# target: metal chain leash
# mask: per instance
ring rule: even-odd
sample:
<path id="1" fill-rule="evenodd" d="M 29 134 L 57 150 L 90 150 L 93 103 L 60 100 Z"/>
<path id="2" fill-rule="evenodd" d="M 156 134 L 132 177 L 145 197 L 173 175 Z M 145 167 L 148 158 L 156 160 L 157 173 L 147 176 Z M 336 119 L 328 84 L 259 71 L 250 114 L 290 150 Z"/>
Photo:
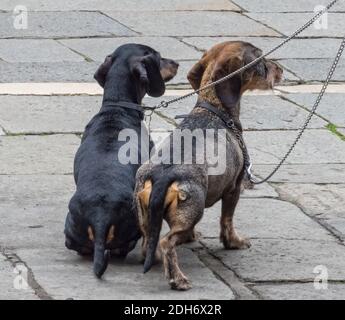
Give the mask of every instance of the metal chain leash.
<path id="1" fill-rule="evenodd" d="M 261 184 L 269 180 L 279 169 L 287 159 L 301 138 L 301 137 L 309 124 L 319 105 L 324 95 L 330 81 L 332 77 L 344 50 L 345 46 L 345 37 L 344 37 L 341 44 L 333 63 L 331 67 L 327 77 L 317 98 L 304 124 L 301 128 L 295 140 L 279 163 L 269 175 L 265 178 L 259 181 L 255 180 L 251 175 L 250 178 L 251 183 L 256 184 Z"/>
<path id="2" fill-rule="evenodd" d="M 149 115 L 147 115 L 148 121 L 148 130 L 150 131 L 151 118 L 153 113 L 156 109 L 165 108 L 174 103 L 183 100 L 219 84 L 237 75 L 253 66 L 263 59 L 283 46 L 313 24 L 318 19 L 339 1 L 337 0 L 332 0 L 324 9 L 320 11 L 306 23 L 291 35 L 269 51 L 228 75 L 187 94 L 173 99 L 161 101 L 158 105 L 151 107 L 145 105 L 143 109 L 151 111 Z M 320 103 L 337 66 L 345 47 L 345 37 L 344 37 L 330 70 L 319 94 L 314 105 L 309 114 L 304 124 L 301 128 L 295 140 L 279 163 L 267 177 L 261 180 L 255 180 L 251 173 L 251 164 L 248 158 L 249 165 L 246 170 L 250 183 L 255 185 L 264 183 L 270 179 L 280 168 L 294 149 L 304 132 L 308 126 Z"/>
<path id="3" fill-rule="evenodd" d="M 161 108 L 167 108 L 171 104 L 183 100 L 201 92 L 205 90 L 215 86 L 241 73 L 249 68 L 253 66 L 266 57 L 274 52 L 308 28 L 318 19 L 340 0 L 334 0 L 327 5 L 324 9 L 320 11 L 306 23 L 291 35 L 276 46 L 264 54 L 259 57 L 228 75 L 215 81 L 208 84 L 198 89 L 187 94 L 173 99 L 161 101 L 159 104 L 153 107 L 147 107 L 147 109 L 153 109 L 155 110 Z"/>

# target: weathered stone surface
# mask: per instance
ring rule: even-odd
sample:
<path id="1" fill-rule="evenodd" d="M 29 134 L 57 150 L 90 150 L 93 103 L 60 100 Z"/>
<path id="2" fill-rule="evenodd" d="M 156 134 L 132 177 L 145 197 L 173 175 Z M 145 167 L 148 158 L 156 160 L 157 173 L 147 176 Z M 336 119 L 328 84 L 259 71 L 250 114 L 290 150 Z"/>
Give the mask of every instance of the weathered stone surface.
<path id="1" fill-rule="evenodd" d="M 345 156 L 344 142 L 336 136 L 332 134 L 327 130 L 321 129 L 315 130 L 306 130 L 301 139 L 286 162 L 288 164 L 315 164 L 338 163 L 343 163 Z M 297 131 L 255 131 L 251 132 L 245 132 L 244 136 L 248 147 L 251 158 L 254 164 L 277 164 L 290 147 L 297 135 Z"/>
<path id="2" fill-rule="evenodd" d="M 74 61 L 72 62 L 84 61 L 83 57 L 77 54 L 55 41 L 49 39 L 45 40 L 29 39 L 4 39 L 0 41 L 0 58 L 8 62 L 49 62 L 53 63 L 57 62 Z"/>
<path id="3" fill-rule="evenodd" d="M 133 12 L 126 12 L 106 11 L 106 14 L 130 28 L 147 36 L 217 36 L 221 35 L 252 36 L 256 35 L 265 36 L 274 36 L 279 35 L 274 31 L 266 27 L 239 14 L 231 12 L 207 12 L 207 13 L 195 11 L 185 12 L 144 12 L 140 14 L 141 19 L 139 21 L 137 13 Z M 202 21 L 207 21 L 207 23 L 199 23 Z M 237 27 L 241 24 L 241 28 Z"/>
<path id="4" fill-rule="evenodd" d="M 263 299 L 284 300 L 343 300 L 345 297 L 345 284 L 339 284 L 329 283 L 326 289 L 321 289 L 317 290 L 314 286 L 314 282 L 303 284 L 302 283 L 292 284 L 271 284 L 258 285 L 251 287 L 257 292 L 258 292 Z"/>
<path id="5" fill-rule="evenodd" d="M 14 286 L 14 282 L 15 278 L 19 274 L 14 273 L 14 269 L 10 263 L 1 253 L 0 255 L 0 281 L 1 285 L 0 296 L 0 300 L 36 300 L 37 298 L 34 293 L 34 292 L 30 287 L 23 289 L 16 289 Z"/>
<path id="6" fill-rule="evenodd" d="M 0 136 L 0 174 L 31 174 L 46 173 L 59 174 L 71 173 L 73 168 L 73 161 L 75 153 L 80 143 L 80 139 L 75 135 L 49 135 L 45 136 Z"/>
<path id="7" fill-rule="evenodd" d="M 93 36 L 127 36 L 136 35 L 136 33 L 110 18 L 98 12 L 78 12 L 74 11 L 64 12 L 46 12 L 30 12 L 28 19 L 28 29 L 16 29 L 13 24 L 14 20 L 11 12 L 0 12 L 0 38 L 20 38 L 24 37 L 43 38 L 55 38 Z"/>
<path id="8" fill-rule="evenodd" d="M 340 93 L 329 93 L 324 95 L 324 96 L 317 111 L 317 113 L 329 121 L 337 126 L 341 127 L 345 127 L 345 113 L 341 112 L 341 108 L 345 103 L 345 95 Z M 298 104 L 303 106 L 309 110 L 313 107 L 317 97 L 317 94 L 286 94 L 286 98 L 297 103 Z"/>
<path id="9" fill-rule="evenodd" d="M 292 34 L 300 27 L 303 25 L 315 15 L 315 13 L 248 13 L 247 15 L 255 20 L 265 24 L 269 26 L 283 34 L 288 36 Z M 342 37 L 342 32 L 340 31 L 345 29 L 345 21 L 342 13 L 328 13 L 328 24 L 327 28 L 315 28 L 313 25 L 300 34 L 298 37 Z"/>
<path id="10" fill-rule="evenodd" d="M 325 81 L 325 80 L 334 60 L 332 59 L 313 59 L 309 60 L 299 59 L 293 59 L 289 60 L 284 60 L 280 61 L 281 64 L 296 74 L 301 78 L 306 81 Z M 339 63 L 339 64 L 332 78 L 333 81 L 344 81 L 345 67 L 345 63 Z M 334 57 L 336 53 L 334 50 Z"/>
<path id="11" fill-rule="evenodd" d="M 0 128 L 0 135 L 5 135 L 5 133 L 1 127 Z"/>
<path id="12" fill-rule="evenodd" d="M 0 61 L 0 83 L 8 83 L 15 82 L 19 83 L 26 82 L 95 82 L 93 76 L 100 64 L 93 62 L 73 62 L 37 63 L 34 62 L 30 63 L 6 63 Z"/>
<path id="13" fill-rule="evenodd" d="M 197 10 L 227 10 L 238 11 L 240 10 L 236 5 L 229 1 L 225 0 L 176 0 L 172 1 L 168 0 L 153 0 L 149 1 L 143 0 L 138 0 L 134 1 L 130 0 L 113 1 L 109 2 L 108 0 L 76 0 L 72 2 L 65 0 L 60 1 L 48 0 L 22 0 L 21 5 L 26 5 L 29 11 L 73 11 L 82 10 L 86 11 L 97 10 L 133 11 L 174 11 Z M 12 11 L 14 7 L 13 1 L 9 0 L 3 0 L 0 5 L 0 10 L 5 10 Z"/>
<path id="14" fill-rule="evenodd" d="M 343 183 L 345 180 L 345 164 L 308 164 L 294 165 L 288 164 L 290 165 L 283 165 L 277 172 L 269 181 L 272 182 L 282 182 L 305 183 Z M 255 165 L 252 169 L 256 176 L 265 177 L 270 173 L 271 173 L 275 166 L 273 165 Z"/>
<path id="15" fill-rule="evenodd" d="M 233 294 L 230 289 L 215 277 L 210 270 L 201 263 L 194 253 L 187 249 L 182 248 L 178 250 L 181 267 L 193 282 L 193 289 L 186 292 L 179 292 L 170 290 L 161 266 L 154 266 L 151 272 L 143 274 L 138 249 L 131 253 L 124 262 L 115 260 L 110 263 L 102 281 L 97 280 L 92 273 L 92 265 L 90 259 L 82 259 L 72 252 L 68 251 L 61 247 L 51 249 L 27 249 L 18 251 L 18 255 L 30 264 L 37 280 L 54 298 L 59 299 L 73 298 L 78 299 L 146 299 L 150 297 L 154 299 L 165 299 L 169 300 L 180 299 L 234 299 Z"/>
<path id="16" fill-rule="evenodd" d="M 245 129 L 252 130 L 252 129 L 259 130 L 286 129 L 299 129 L 304 122 L 308 114 L 306 111 L 299 107 L 274 95 L 268 95 L 266 96 L 244 96 L 241 102 L 241 122 Z M 327 123 L 323 120 L 317 117 L 314 117 L 311 122 L 309 128 L 324 128 Z"/>
<path id="17" fill-rule="evenodd" d="M 288 183 L 276 187 L 281 197 L 287 200 L 298 204 L 304 211 L 313 216 L 314 216 L 330 225 L 340 233 L 345 239 L 345 218 L 344 214 L 345 202 L 345 184 L 324 184 L 320 185 L 316 184 L 292 184 Z"/>
<path id="18" fill-rule="evenodd" d="M 278 197 L 278 193 L 274 190 L 275 189 L 268 184 L 266 182 L 265 184 L 257 185 L 252 189 L 247 189 L 243 190 L 242 195 L 241 193 L 241 198 L 254 198 L 269 197 L 271 198 Z"/>
<path id="19" fill-rule="evenodd" d="M 240 116 L 243 127 L 247 130 L 259 130 L 263 129 L 267 130 L 276 129 L 299 129 L 305 120 L 308 114 L 306 111 L 299 107 L 274 95 L 259 95 L 257 96 L 243 96 L 241 104 L 241 116 Z M 191 111 L 195 104 L 195 97 L 190 98 L 169 106 L 167 109 L 158 111 L 173 120 L 176 115 L 187 114 Z M 327 123 L 323 120 L 315 116 L 310 125 L 311 128 L 324 128 Z M 157 99 L 148 99 L 148 104 L 152 106 Z M 175 98 L 166 96 L 162 99 L 170 99 Z"/>
<path id="20" fill-rule="evenodd" d="M 70 298 L 83 299 L 127 299 L 131 298 L 144 299 L 149 296 L 153 298 L 174 299 L 181 298 L 181 294 L 170 290 L 160 266 L 156 266 L 153 271 L 144 276 L 140 259 L 139 248 L 129 256 L 125 262 L 113 261 L 110 265 L 105 275 L 105 280 L 100 282 L 92 275 L 91 260 L 81 258 L 71 251 L 64 248 L 63 224 L 67 211 L 67 204 L 75 188 L 72 176 L 60 175 L 26 175 L 22 176 L 0 176 L 0 197 L 2 205 L 0 215 L 4 218 L 2 223 L 7 232 L 0 234 L 0 243 L 5 246 L 11 246 L 23 261 L 29 264 L 33 271 L 36 279 L 53 298 L 62 299 Z M 210 270 L 206 268 L 190 250 L 180 248 L 179 255 L 184 271 L 189 275 L 194 284 L 194 289 L 182 295 L 184 299 L 232 299 L 233 295 L 230 289 L 214 277 Z"/>
<path id="21" fill-rule="evenodd" d="M 110 38 L 76 39 L 59 40 L 61 43 L 74 50 L 79 52 L 97 62 L 103 62 L 104 58 L 118 47 L 127 43 L 136 43 L 148 45 L 161 53 L 162 57 L 179 60 L 195 59 L 199 59 L 202 54 L 193 48 L 183 43 L 177 39 L 168 37 L 136 37 L 126 38 L 123 37 L 119 38 Z"/>
<path id="22" fill-rule="evenodd" d="M 274 199 L 241 199 L 238 204 L 234 217 L 234 222 L 237 227 L 239 234 L 246 236 L 253 239 L 279 239 L 283 241 L 283 239 L 304 240 L 322 240 L 326 241 L 332 239 L 329 233 L 322 228 L 315 222 L 308 217 L 297 207 L 290 203 Z M 213 207 L 207 210 L 201 222 L 197 225 L 197 229 L 201 232 L 203 237 L 219 237 L 220 229 L 219 225 L 221 209 L 221 203 L 219 202 Z M 218 248 L 223 248 L 219 242 Z"/>
<path id="23" fill-rule="evenodd" d="M 101 106 L 102 100 L 102 96 L 0 96 L 0 102 L 1 106 L 0 113 L 0 118 L 5 129 L 12 134 L 19 134 L 62 133 L 82 133 L 86 125 L 99 110 Z M 153 113 L 151 125 L 151 128 L 155 130 L 171 130 L 173 126 L 162 118 Z"/>
<path id="24" fill-rule="evenodd" d="M 4 128 L 9 132 L 14 134 L 33 133 L 52 133 L 75 132 L 83 132 L 86 125 L 99 110 L 101 106 L 102 97 L 88 96 L 0 96 L 0 105 L 1 103 L 0 115 Z"/>
<path id="25" fill-rule="evenodd" d="M 203 241 L 212 251 L 219 258 L 237 274 L 243 279 L 250 281 L 266 281 L 293 280 L 297 281 L 306 280 L 313 281 L 315 276 L 313 271 L 316 266 L 322 265 L 327 267 L 330 280 L 345 280 L 345 254 L 344 247 L 330 237 L 330 241 L 318 240 L 297 240 L 275 239 L 252 239 L 252 248 L 245 250 L 225 250 L 220 247 L 219 240 L 208 239 Z"/>
<path id="26" fill-rule="evenodd" d="M 314 12 L 314 7 L 321 5 L 325 6 L 329 4 L 329 0 L 317 0 L 319 1 L 311 0 L 303 0 L 305 1 L 293 0 L 286 1 L 280 0 L 273 2 L 269 0 L 256 1 L 254 2 L 250 0 L 237 0 L 236 3 L 242 8 L 250 12 L 310 12 Z M 331 10 L 331 11 L 335 10 L 339 12 L 340 11 L 344 10 L 342 6 L 338 2 Z"/>
<path id="27" fill-rule="evenodd" d="M 296 39 L 292 40 L 282 48 L 271 54 L 268 58 L 281 59 L 314 59 L 318 58 L 327 59 L 325 58 L 333 59 L 340 43 L 339 39 L 325 38 L 320 39 Z M 274 37 L 241 37 L 240 39 L 237 37 L 189 37 L 187 38 L 183 38 L 183 42 L 187 43 L 196 47 L 201 50 L 207 50 L 216 44 L 225 41 L 236 41 L 240 40 L 249 42 L 261 49 L 265 53 L 283 41 L 283 39 Z"/>

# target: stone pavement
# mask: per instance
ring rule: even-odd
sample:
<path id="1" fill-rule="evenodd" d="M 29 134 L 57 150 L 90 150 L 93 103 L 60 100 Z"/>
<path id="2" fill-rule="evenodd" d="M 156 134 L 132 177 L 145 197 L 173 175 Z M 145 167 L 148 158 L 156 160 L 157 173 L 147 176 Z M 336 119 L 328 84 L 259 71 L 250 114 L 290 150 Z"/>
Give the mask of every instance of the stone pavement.
<path id="1" fill-rule="evenodd" d="M 0 299 L 297 299 L 345 299 L 345 293 L 345 117 L 342 108 L 345 103 L 345 59 L 341 60 L 332 85 L 304 136 L 287 162 L 270 182 L 243 193 L 235 217 L 239 232 L 252 238 L 252 248 L 241 251 L 224 251 L 218 240 L 220 208 L 219 203 L 207 211 L 197 229 L 202 233 L 199 241 L 179 248 L 181 267 L 191 278 L 194 288 L 187 292 L 174 292 L 169 289 L 159 265 L 143 276 L 137 248 L 125 261 L 112 261 L 102 281 L 93 278 L 90 260 L 82 259 L 64 248 L 63 226 L 69 200 L 74 190 L 72 174 L 74 157 L 84 126 L 99 108 L 101 100 L 100 92 L 88 91 L 94 71 L 107 54 L 123 43 L 138 42 L 153 46 L 165 56 L 178 60 L 181 65 L 178 76 L 170 84 L 165 99 L 181 94 L 188 85 L 185 74 L 207 48 L 218 42 L 230 39 L 244 39 L 267 51 L 311 16 L 316 5 L 327 4 L 328 0 L 289 1 L 211 0 L 123 0 L 119 1 L 93 0 L 62 1 L 44 0 L 22 0 L 17 3 L 28 7 L 28 30 L 13 29 L 14 1 L 0 0 L 0 259 Z M 324 79 L 343 35 L 345 6 L 341 1 L 328 16 L 328 29 L 322 30 L 310 29 L 273 55 L 285 69 L 284 82 L 276 91 L 263 94 L 255 92 L 244 97 L 241 116 L 256 176 L 264 177 L 276 165 L 295 137 L 316 98 L 320 82 Z M 196 99 L 189 99 L 156 113 L 152 125 L 156 139 L 165 130 L 171 130 L 176 124 L 174 115 L 189 112 Z M 315 290 L 314 279 L 321 265 L 328 271 L 328 290 Z M 27 269 L 28 289 L 18 289 L 18 276 L 14 271 L 22 266 Z M 20 95 L 21 83 L 32 83 L 26 95 Z M 51 94 L 57 87 L 70 90 L 69 94 Z M 34 94 L 40 83 L 47 83 L 46 91 Z M 76 82 L 87 91 L 83 94 L 74 90 Z M 146 103 L 153 104 L 157 99 L 147 98 Z"/>

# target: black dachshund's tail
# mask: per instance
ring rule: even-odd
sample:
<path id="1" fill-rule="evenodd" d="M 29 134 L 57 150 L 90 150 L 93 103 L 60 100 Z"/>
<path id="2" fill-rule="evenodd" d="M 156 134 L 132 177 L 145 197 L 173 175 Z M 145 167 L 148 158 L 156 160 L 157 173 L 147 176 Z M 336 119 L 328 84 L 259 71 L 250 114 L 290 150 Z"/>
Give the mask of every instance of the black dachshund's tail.
<path id="1" fill-rule="evenodd" d="M 95 275 L 99 278 L 101 278 L 105 271 L 108 265 L 110 256 L 110 251 L 105 248 L 105 241 L 106 236 L 105 234 L 106 228 L 104 227 L 98 227 L 100 228 L 95 228 L 94 251 L 93 268 Z"/>
<path id="2" fill-rule="evenodd" d="M 158 244 L 161 229 L 162 225 L 165 208 L 165 202 L 167 194 L 168 189 L 172 183 L 175 179 L 171 177 L 167 176 L 163 176 L 153 183 L 152 191 L 150 196 L 149 207 L 149 225 L 148 244 L 146 256 L 144 266 L 144 273 L 148 272 L 151 268 L 154 262 L 156 249 Z"/>

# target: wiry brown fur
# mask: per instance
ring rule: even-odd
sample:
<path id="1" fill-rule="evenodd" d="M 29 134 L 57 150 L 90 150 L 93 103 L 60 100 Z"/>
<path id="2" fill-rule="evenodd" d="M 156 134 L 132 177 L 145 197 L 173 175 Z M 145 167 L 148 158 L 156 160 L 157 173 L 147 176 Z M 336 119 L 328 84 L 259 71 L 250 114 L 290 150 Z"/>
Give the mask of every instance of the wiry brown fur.
<path id="1" fill-rule="evenodd" d="M 226 143 L 217 145 L 226 151 L 226 168 L 224 173 L 219 175 L 208 175 L 208 163 L 202 164 L 172 164 L 168 165 L 148 163 L 143 165 L 137 173 L 137 182 L 135 197 L 139 201 L 138 210 L 139 219 L 143 232 L 146 257 L 144 270 L 148 271 L 152 263 L 152 257 L 157 246 L 160 229 L 163 217 L 167 222 L 171 230 L 159 241 L 166 275 L 169 281 L 171 288 L 179 290 L 188 290 L 191 286 L 190 282 L 179 268 L 176 250 L 176 246 L 191 240 L 194 235 L 194 227 L 201 218 L 205 207 L 209 207 L 218 201 L 222 200 L 221 224 L 220 239 L 226 249 L 242 249 L 250 247 L 250 243 L 248 239 L 238 235 L 233 225 L 233 216 L 240 194 L 244 171 L 243 153 L 233 132 L 228 129 Z M 239 119 L 241 95 L 247 90 L 258 89 L 271 89 L 275 83 L 280 81 L 282 74 L 282 70 L 274 61 L 264 60 L 238 75 L 210 89 L 200 92 L 198 101 L 205 101 L 227 113 L 229 117 L 233 119 L 238 129 L 242 132 L 242 127 Z M 215 46 L 205 53 L 189 72 L 188 78 L 194 90 L 198 88 L 223 77 L 255 59 L 262 54 L 261 50 L 245 42 L 225 42 Z M 217 116 L 202 108 L 198 107 L 198 102 L 196 106 L 184 121 L 179 125 L 178 129 L 224 129 L 224 123 Z M 165 142 L 170 145 L 170 139 Z"/>

